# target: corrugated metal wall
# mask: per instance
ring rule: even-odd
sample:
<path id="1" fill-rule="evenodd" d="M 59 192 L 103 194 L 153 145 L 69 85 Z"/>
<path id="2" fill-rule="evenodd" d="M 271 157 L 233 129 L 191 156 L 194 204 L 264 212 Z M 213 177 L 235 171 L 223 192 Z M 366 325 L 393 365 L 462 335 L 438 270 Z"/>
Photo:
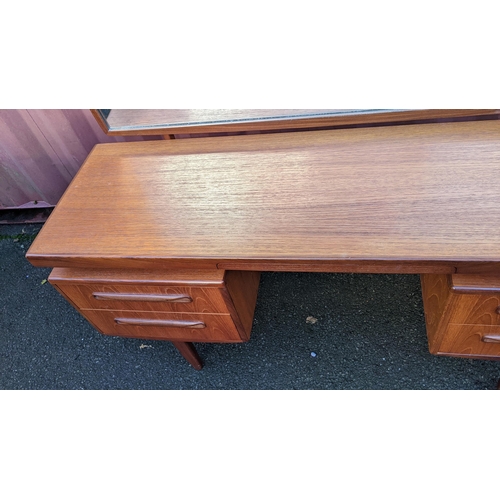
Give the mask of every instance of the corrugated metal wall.
<path id="1" fill-rule="evenodd" d="M 56 204 L 94 145 L 98 143 L 152 139 L 152 137 L 109 137 L 102 131 L 89 110 L 0 110 L 0 208 L 12 208 L 22 206 L 42 206 L 46 204 L 52 206 Z"/>

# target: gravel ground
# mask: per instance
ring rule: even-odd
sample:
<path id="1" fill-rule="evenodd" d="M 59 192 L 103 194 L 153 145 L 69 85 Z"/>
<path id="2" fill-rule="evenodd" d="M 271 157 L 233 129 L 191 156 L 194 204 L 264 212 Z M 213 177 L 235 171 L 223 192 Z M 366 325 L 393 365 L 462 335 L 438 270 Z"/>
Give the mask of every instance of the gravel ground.
<path id="1" fill-rule="evenodd" d="M 195 344 L 206 366 L 199 373 L 191 368 L 170 343 L 103 336 L 91 326 L 46 281 L 51 269 L 33 267 L 24 256 L 41 224 L 0 226 L 0 389 L 67 389 L 149 389 L 153 390 L 206 389 L 282 389 L 315 390 L 407 389 L 495 389 L 500 375 L 499 362 L 457 359 L 433 356 L 428 353 L 419 278 L 415 275 L 394 275 L 298 273 L 262 273 L 251 339 L 247 344 Z"/>

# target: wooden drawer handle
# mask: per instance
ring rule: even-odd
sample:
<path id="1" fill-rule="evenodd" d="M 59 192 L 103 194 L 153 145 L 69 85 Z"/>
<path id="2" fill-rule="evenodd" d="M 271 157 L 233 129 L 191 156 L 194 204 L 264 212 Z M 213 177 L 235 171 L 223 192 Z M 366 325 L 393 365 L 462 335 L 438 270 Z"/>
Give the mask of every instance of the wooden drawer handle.
<path id="1" fill-rule="evenodd" d="M 110 300 L 133 301 L 163 302 L 178 303 L 185 303 L 192 302 L 192 298 L 186 295 L 179 295 L 141 294 L 128 294 L 122 293 L 100 292 L 94 292 L 93 297 L 98 300 Z"/>
<path id="2" fill-rule="evenodd" d="M 115 322 L 120 325 L 147 326 L 171 327 L 176 328 L 192 328 L 199 329 L 207 327 L 202 321 L 188 320 L 160 320 L 152 319 L 130 318 L 115 318 Z"/>
<path id="3" fill-rule="evenodd" d="M 484 335 L 481 340 L 486 343 L 500 343 L 500 334 L 486 334 L 488 335 Z"/>

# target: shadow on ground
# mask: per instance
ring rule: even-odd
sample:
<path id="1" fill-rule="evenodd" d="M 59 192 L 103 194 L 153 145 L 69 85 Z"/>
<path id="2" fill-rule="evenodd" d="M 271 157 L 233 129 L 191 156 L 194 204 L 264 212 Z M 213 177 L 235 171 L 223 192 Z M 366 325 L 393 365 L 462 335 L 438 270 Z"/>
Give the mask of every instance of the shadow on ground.
<path id="1" fill-rule="evenodd" d="M 194 371 L 168 342 L 106 337 L 96 331 L 46 282 L 50 269 L 32 267 L 24 256 L 41 224 L 0 226 L 0 389 L 245 389 L 325 389 L 494 389 L 500 374 L 500 363 L 493 361 L 468 360 L 431 356 L 428 351 L 418 275 L 379 275 L 303 273 L 262 273 L 251 341 L 239 345 L 195 344 L 206 365 L 201 372 Z"/>

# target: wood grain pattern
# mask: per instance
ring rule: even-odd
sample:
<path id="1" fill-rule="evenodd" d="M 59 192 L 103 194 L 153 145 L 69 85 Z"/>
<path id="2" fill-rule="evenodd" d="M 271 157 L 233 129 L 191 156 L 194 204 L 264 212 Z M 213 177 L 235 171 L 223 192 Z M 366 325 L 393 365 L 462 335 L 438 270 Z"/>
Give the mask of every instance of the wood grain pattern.
<path id="1" fill-rule="evenodd" d="M 258 289 L 260 281 L 260 272 L 227 271 L 225 279 L 227 290 L 227 295 L 226 302 L 237 327 L 243 340 L 249 340 L 252 328 L 253 320 L 257 299 Z"/>
<path id="2" fill-rule="evenodd" d="M 127 110 L 113 109 L 103 127 L 107 127 L 109 135 L 133 135 L 141 133 L 164 135 L 168 134 L 221 133 L 309 128 L 397 122 L 492 115 L 497 114 L 499 110 L 458 110 L 454 109 L 400 110 L 313 109 L 199 109 Z"/>
<path id="3" fill-rule="evenodd" d="M 157 269 L 153 270 L 141 269 L 126 270 L 122 269 L 92 269 L 70 268 L 56 268 L 52 270 L 49 280 L 51 283 L 82 284 L 92 283 L 97 284 L 133 285 L 170 286 L 217 287 L 224 287 L 224 270 L 206 270 L 192 269 L 188 271 L 180 269 Z"/>
<path id="4" fill-rule="evenodd" d="M 478 275 L 456 274 L 451 277 L 451 287 L 455 292 L 466 293 L 500 293 L 500 275 Z"/>
<path id="5" fill-rule="evenodd" d="M 58 290 L 79 309 L 102 309 L 171 312 L 227 313 L 227 308 L 220 288 L 207 288 L 151 286 L 114 285 L 110 284 L 104 285 L 75 285 L 58 282 Z M 177 295 L 191 298 L 189 302 L 172 302 L 158 301 L 155 297 L 162 297 L 166 295 Z M 113 300 L 98 300 L 93 295 L 100 292 L 118 294 Z M 119 294 L 127 294 L 127 299 L 119 298 Z M 152 295 L 153 299 L 147 300 L 147 295 Z"/>
<path id="6" fill-rule="evenodd" d="M 208 139 L 97 145 L 26 255 L 34 265 L 47 266 L 125 267 L 130 266 L 215 268 L 223 261 L 258 266 L 262 261 L 278 267 L 290 262 L 307 265 L 373 262 L 388 265 L 409 262 L 417 264 L 437 263 L 453 267 L 458 263 L 488 262 L 500 269 L 500 232 L 494 230 L 500 217 L 498 166 L 500 162 L 500 121 L 485 121 L 253 136 L 223 137 L 216 141 Z"/>
<path id="7" fill-rule="evenodd" d="M 485 325 L 500 326 L 500 314 L 498 314 L 498 309 L 500 305 L 500 294 L 484 294 L 454 294 L 455 302 L 450 310 L 448 321 L 449 324 L 467 325 Z"/>
<path id="8" fill-rule="evenodd" d="M 102 310 L 80 310 L 79 312 L 100 332 L 107 335 L 120 336 L 143 339 L 189 342 L 243 342 L 229 314 L 168 313 L 132 311 L 128 311 L 124 315 L 124 311 Z M 181 321 L 191 321 L 197 323 L 204 323 L 206 328 L 167 327 L 162 323 L 170 320 Z M 124 320 L 138 320 L 135 324 L 126 324 Z M 123 319 L 119 324 L 116 319 Z M 158 322 L 155 326 L 154 321 Z"/>
<path id="9" fill-rule="evenodd" d="M 495 327 L 480 325 L 450 325 L 447 329 L 445 337 L 436 354 L 479 359 L 487 359 L 496 360 L 500 359 L 500 344 L 493 342 L 484 341 L 484 337 L 500 335 L 500 327 Z"/>
<path id="10" fill-rule="evenodd" d="M 48 281 L 85 317 L 102 333 L 142 338 L 152 338 L 166 340 L 197 341 L 244 341 L 249 339 L 250 335 L 259 282 L 259 272 L 250 272 L 212 271 L 208 273 L 194 269 L 192 276 L 183 271 L 176 271 L 151 273 L 143 270 L 131 271 L 117 270 L 69 269 L 53 269 Z M 181 286 L 188 283 L 196 283 L 202 276 L 212 287 L 201 287 Z M 164 302 L 165 297 L 189 297 L 189 302 Z M 133 278 L 147 281 L 133 283 Z M 198 325 L 187 328 L 194 320 Z M 203 326 L 204 332 L 193 332 Z M 179 332 L 182 328 L 186 330 L 182 336 Z M 160 328 L 167 328 L 162 334 Z M 177 281 L 184 278 L 184 283 Z"/>
<path id="11" fill-rule="evenodd" d="M 421 277 L 421 283 L 427 334 L 430 352 L 433 354 L 437 353 L 441 344 L 446 331 L 447 318 L 447 314 L 450 303 L 450 275 L 440 274 L 441 275 L 423 274 Z"/>
<path id="12" fill-rule="evenodd" d="M 430 352 L 434 354 L 444 354 L 465 357 L 491 359 L 500 358 L 500 344 L 492 341 L 500 332 L 500 294 L 498 290 L 494 293 L 489 289 L 480 290 L 481 285 L 486 284 L 491 287 L 491 283 L 498 283 L 498 279 L 486 276 L 476 276 L 474 280 L 470 275 L 465 277 L 440 275 L 422 275 L 422 289 L 426 322 Z M 453 287 L 453 283 L 468 287 L 466 294 L 460 288 L 457 292 Z M 474 289 L 476 293 L 470 293 L 470 289 Z"/>
<path id="13" fill-rule="evenodd" d="M 489 274 L 497 276 L 500 272 L 497 262 L 492 262 L 485 261 L 481 262 L 456 262 L 456 273 L 461 274 L 476 274 L 474 275 L 483 274 Z"/>
<path id="14" fill-rule="evenodd" d="M 408 260 L 404 261 L 395 259 L 387 260 L 338 259 L 334 261 L 326 260 L 308 261 L 291 259 L 284 261 L 261 259 L 253 261 L 243 261 L 238 259 L 224 260 L 220 259 L 217 264 L 218 269 L 249 271 L 297 272 L 350 273 L 371 273 L 394 274 L 414 274 L 431 273 L 450 274 L 455 272 L 459 263 L 455 262 L 426 261 L 422 262 Z M 498 262 L 494 264 L 498 269 Z"/>

